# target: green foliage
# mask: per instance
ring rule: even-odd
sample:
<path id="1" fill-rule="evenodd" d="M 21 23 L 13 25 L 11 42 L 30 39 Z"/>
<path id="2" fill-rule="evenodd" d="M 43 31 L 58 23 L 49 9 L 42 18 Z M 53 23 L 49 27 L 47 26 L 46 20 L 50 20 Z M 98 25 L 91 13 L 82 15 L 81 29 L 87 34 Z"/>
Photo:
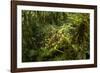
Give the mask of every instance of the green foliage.
<path id="1" fill-rule="evenodd" d="M 25 62 L 45 61 L 49 61 L 66 60 L 76 60 L 85 59 L 89 59 L 89 36 L 90 38 L 89 29 L 89 23 L 90 19 L 89 18 L 89 14 L 87 13 L 80 13 L 62 12 L 56 12 L 38 11 L 31 11 L 23 10 L 22 13 L 22 61 Z"/>

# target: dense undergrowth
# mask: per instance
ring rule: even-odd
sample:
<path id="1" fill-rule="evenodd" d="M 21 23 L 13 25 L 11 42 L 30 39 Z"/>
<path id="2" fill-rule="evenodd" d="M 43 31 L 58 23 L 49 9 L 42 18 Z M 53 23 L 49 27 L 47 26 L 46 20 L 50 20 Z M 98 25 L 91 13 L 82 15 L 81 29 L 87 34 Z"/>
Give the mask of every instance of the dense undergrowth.
<path id="1" fill-rule="evenodd" d="M 87 13 L 80 13 L 62 12 L 55 12 L 37 11 L 31 11 L 23 10 L 22 13 L 22 61 L 25 62 L 45 61 L 49 61 L 66 60 L 76 60 L 85 59 L 89 59 L 89 36 L 90 38 L 89 29 L 89 23 L 90 19 L 89 18 L 89 14 Z"/>

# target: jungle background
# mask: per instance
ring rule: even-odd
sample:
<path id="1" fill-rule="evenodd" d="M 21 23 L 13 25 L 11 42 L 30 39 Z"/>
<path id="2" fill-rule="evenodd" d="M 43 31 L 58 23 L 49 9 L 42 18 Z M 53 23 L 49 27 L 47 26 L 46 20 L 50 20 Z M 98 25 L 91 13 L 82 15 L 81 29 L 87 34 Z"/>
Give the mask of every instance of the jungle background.
<path id="1" fill-rule="evenodd" d="M 59 12 L 41 11 L 22 10 L 22 62 L 30 62 L 47 61 L 54 61 L 71 60 L 76 60 L 89 59 L 90 57 L 90 43 L 89 45 L 90 39 L 90 35 L 89 31 L 90 25 L 89 13 L 81 13 L 63 12 Z"/>

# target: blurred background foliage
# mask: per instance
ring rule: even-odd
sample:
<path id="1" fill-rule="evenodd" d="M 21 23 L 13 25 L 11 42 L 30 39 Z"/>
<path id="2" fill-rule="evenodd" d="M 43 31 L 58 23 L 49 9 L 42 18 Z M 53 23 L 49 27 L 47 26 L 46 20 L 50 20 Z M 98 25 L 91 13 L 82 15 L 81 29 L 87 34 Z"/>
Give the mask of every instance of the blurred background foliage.
<path id="1" fill-rule="evenodd" d="M 89 49 L 90 48 L 89 45 L 90 45 L 89 42 L 90 41 L 89 36 L 90 38 L 89 29 L 89 21 L 90 23 L 89 14 L 87 13 L 80 13 L 62 12 L 58 12 L 36 11 L 22 10 L 22 62 L 29 62 L 46 61 L 69 60 L 77 60 L 88 59 L 90 58 Z"/>

